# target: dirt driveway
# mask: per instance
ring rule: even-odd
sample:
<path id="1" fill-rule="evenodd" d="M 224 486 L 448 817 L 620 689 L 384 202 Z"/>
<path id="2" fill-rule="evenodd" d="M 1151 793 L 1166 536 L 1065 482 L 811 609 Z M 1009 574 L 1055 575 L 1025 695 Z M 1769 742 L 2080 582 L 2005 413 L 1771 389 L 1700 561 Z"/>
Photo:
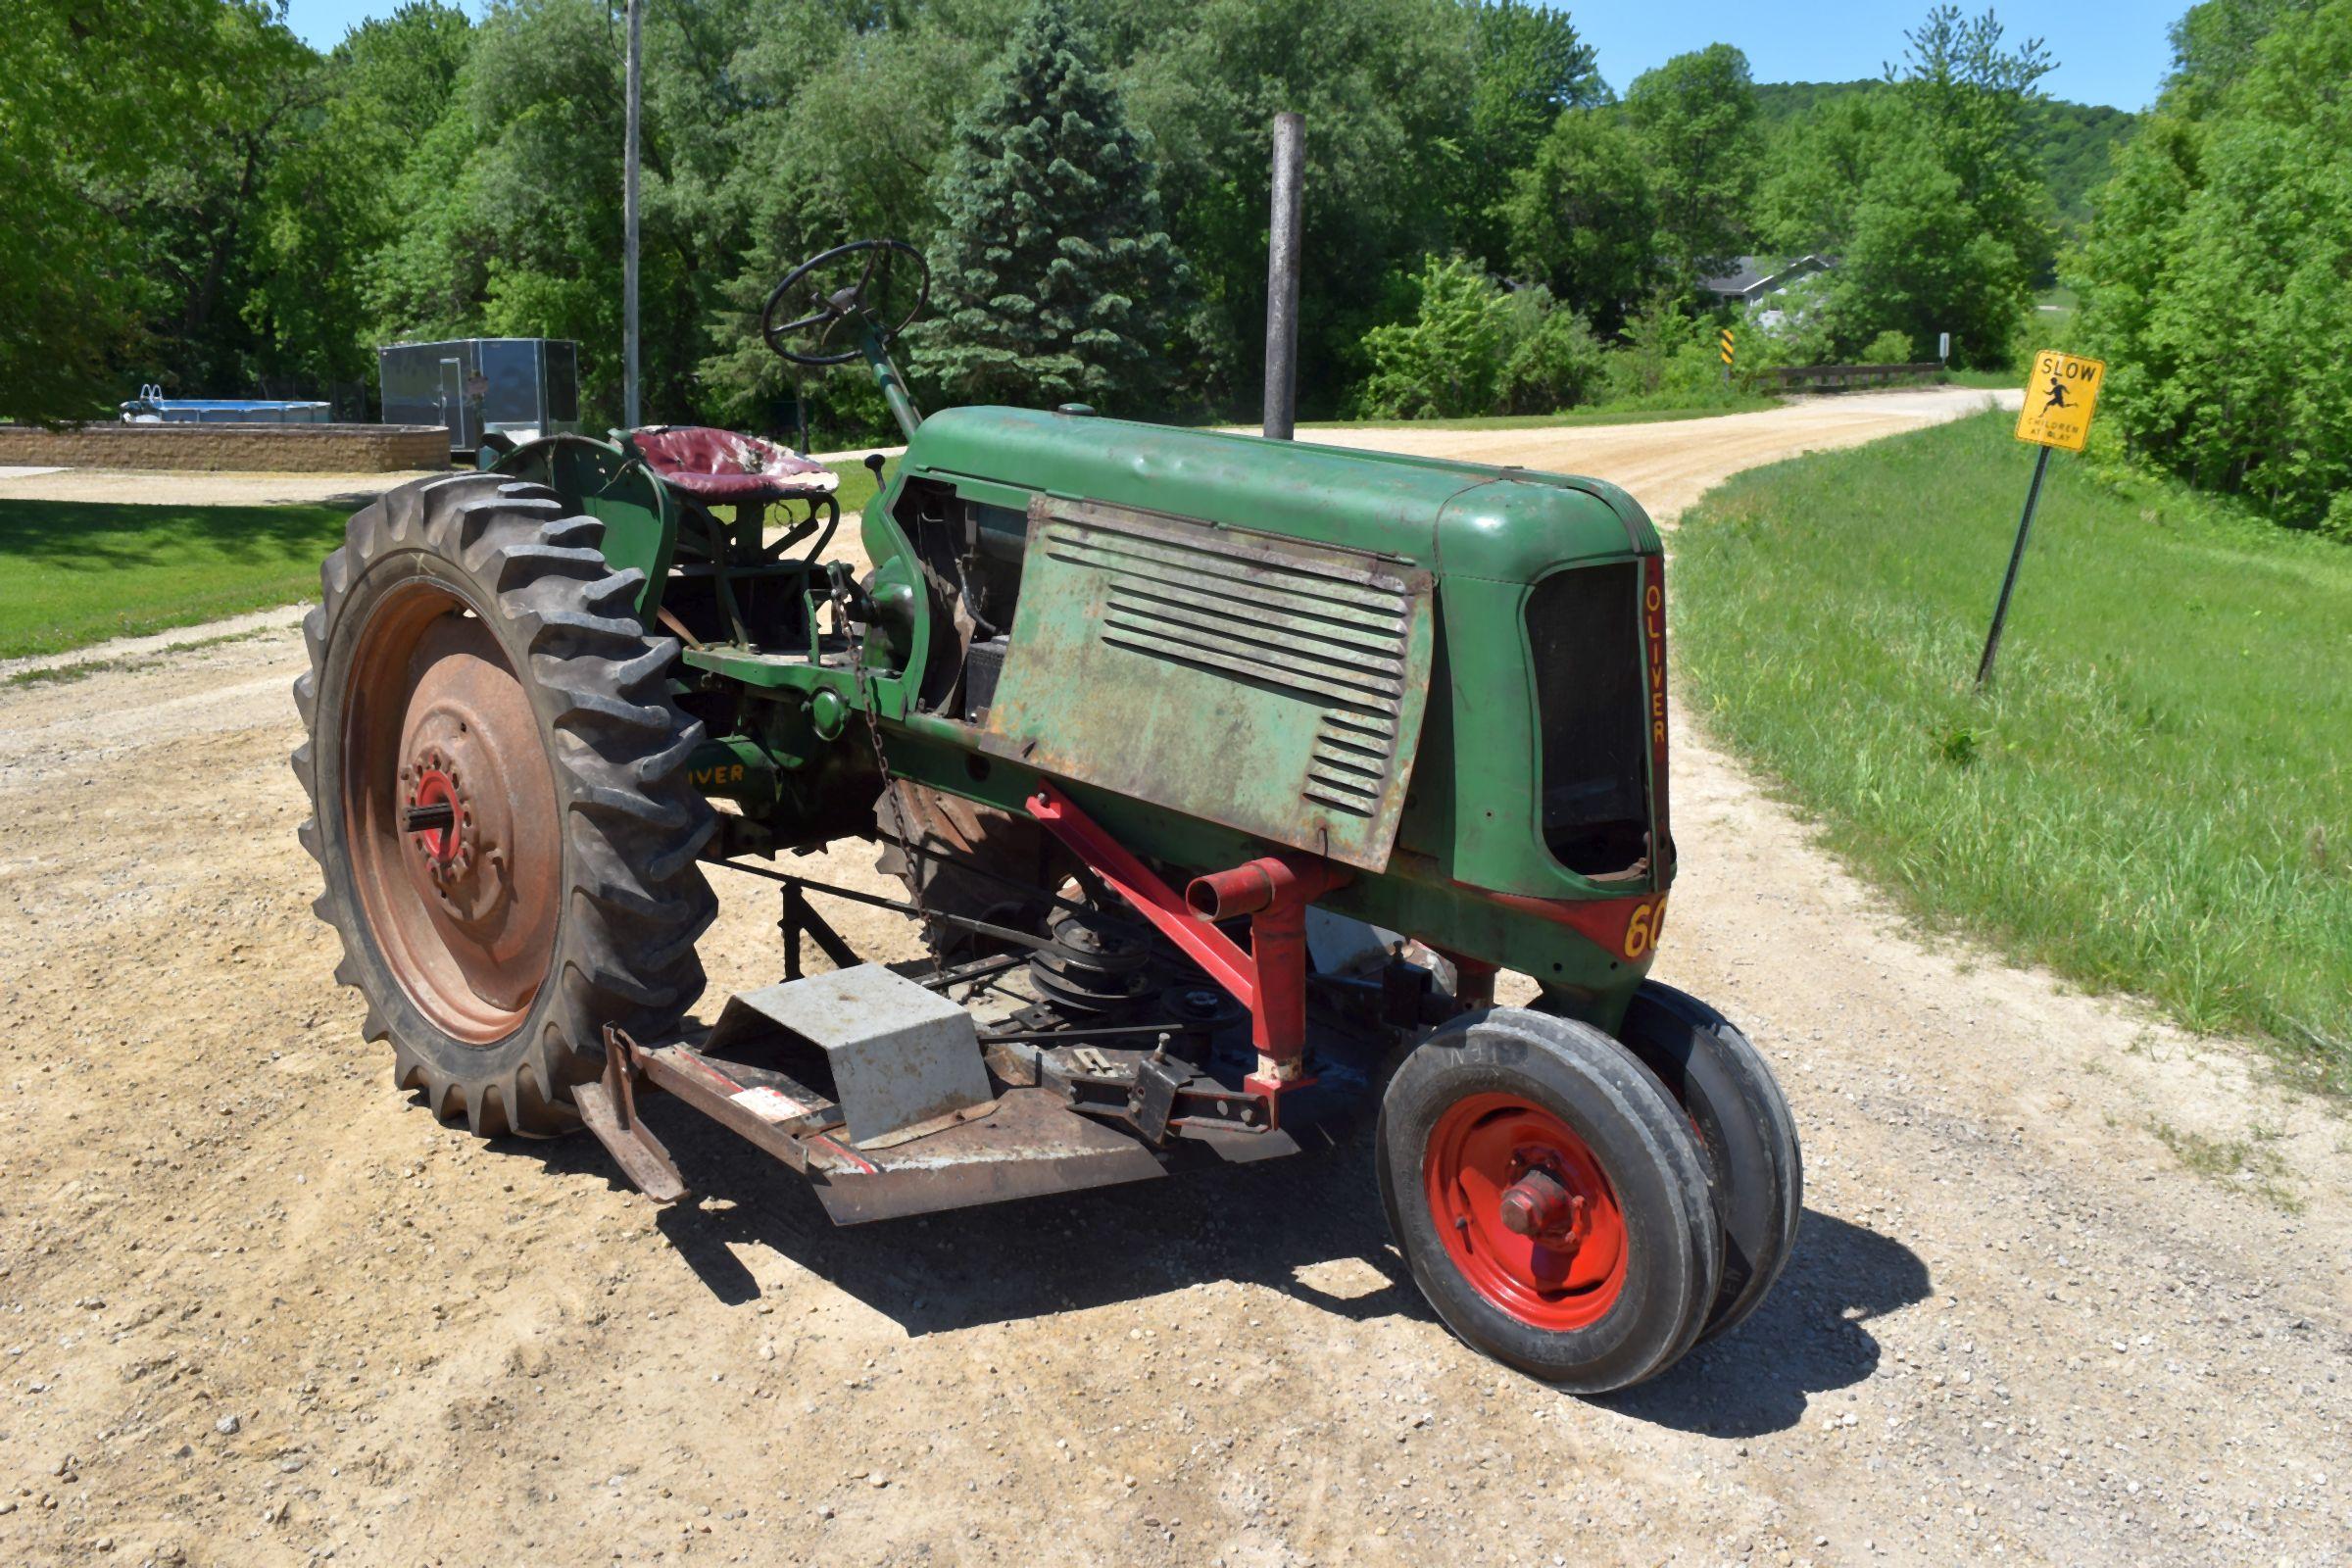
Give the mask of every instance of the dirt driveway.
<path id="1" fill-rule="evenodd" d="M 0 470 L 0 500 L 47 500 L 76 502 L 223 506 L 309 504 L 362 506 L 378 494 L 424 475 L 424 470 L 384 473 L 260 473 L 236 471 L 143 471 L 107 469 L 21 467 Z"/>
<path id="2" fill-rule="evenodd" d="M 1662 423 L 1520 429 L 1313 428 L 1301 438 L 1318 444 L 1358 447 L 1605 477 L 1627 489 L 1661 522 L 1668 522 L 1725 476 L 1745 467 L 1818 451 L 1846 447 L 1995 407 L 2014 411 L 2022 404 L 2023 392 L 1935 387 L 1794 398 L 1766 411 Z"/>
<path id="3" fill-rule="evenodd" d="M 593 1143 L 479 1145 L 394 1091 L 332 969 L 289 771 L 299 640 L 284 627 L 65 684 L 0 692 L 0 1563 L 913 1564 L 2329 1563 L 2352 1545 L 2352 1141 L 2340 1120 L 2267 1088 L 2245 1054 L 1904 931 L 1741 772 L 1682 726 L 1674 781 L 1687 864 L 1659 972 L 1743 1020 L 1782 1069 L 1807 1145 L 1809 1210 L 1790 1274 L 1759 1316 L 1653 1385 L 1602 1402 L 1566 1398 L 1467 1353 L 1433 1321 L 1389 1250 L 1362 1145 L 1243 1173 L 841 1232 L 785 1174 L 658 1101 L 653 1113 L 704 1201 L 664 1212 L 617 1186 Z M 1761 445 L 1693 423 L 1534 434 L 1521 461 L 1604 452 L 1661 513 L 1740 465 L 1853 435 L 1856 399 L 1818 416 L 1781 415 Z M 774 977 L 766 896 L 718 872 L 726 910 L 711 947 L 713 992 Z M 866 875 L 858 852 L 816 874 Z"/>

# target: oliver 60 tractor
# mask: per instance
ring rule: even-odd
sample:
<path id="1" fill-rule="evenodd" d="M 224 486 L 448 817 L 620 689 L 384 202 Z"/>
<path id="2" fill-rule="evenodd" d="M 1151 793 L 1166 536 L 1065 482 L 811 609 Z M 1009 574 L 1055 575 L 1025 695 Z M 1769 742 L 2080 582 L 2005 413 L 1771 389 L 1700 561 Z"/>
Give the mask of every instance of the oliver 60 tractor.
<path id="1" fill-rule="evenodd" d="M 764 442 L 699 428 L 552 437 L 395 491 L 354 515 L 308 620 L 298 772 L 316 810 L 304 829 L 372 1038 L 390 1041 L 397 1082 L 481 1134 L 594 1131 L 639 1188 L 671 1200 L 685 1184 L 636 1103 L 658 1090 L 718 1120 L 805 1176 L 837 1222 L 865 1221 L 1291 1153 L 1375 1102 L 1378 1190 L 1411 1274 L 1445 1322 L 1472 1346 L 1534 1375 L 1588 1393 L 1634 1384 L 1752 1312 L 1788 1257 L 1800 1207 L 1799 1148 L 1784 1099 L 1754 1048 L 1711 1007 L 1647 979 L 1671 885 L 1661 543 L 1639 506 L 1600 481 L 1000 407 L 915 413 L 887 350 L 923 302 L 920 257 L 900 241 L 859 241 L 805 263 L 769 298 L 762 334 L 796 364 L 869 362 L 909 444 L 859 521 L 867 569 L 823 559 L 840 518 L 832 472 Z M 781 884 L 784 979 L 696 1020 L 711 861 Z M 846 898 L 917 921 L 928 957 L 863 963 L 819 907 Z M 903 900 L 776 868 L 846 838 L 875 841 Z M 1533 978 L 1532 1006 L 1494 1005 L 1497 969 Z"/>

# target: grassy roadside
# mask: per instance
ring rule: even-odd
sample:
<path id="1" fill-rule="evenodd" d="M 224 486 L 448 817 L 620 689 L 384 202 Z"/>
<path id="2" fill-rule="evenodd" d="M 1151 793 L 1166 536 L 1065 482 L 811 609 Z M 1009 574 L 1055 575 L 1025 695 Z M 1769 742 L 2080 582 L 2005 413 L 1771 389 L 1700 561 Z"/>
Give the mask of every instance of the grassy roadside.
<path id="1" fill-rule="evenodd" d="M 311 599 L 318 593 L 319 562 L 341 543 L 347 513 L 321 506 L 200 506 L 93 503 L 0 499 L 0 660 L 57 654 L 117 638 L 151 634 Z M 875 492 L 871 474 L 858 464 L 835 465 L 843 513 L 858 512 Z"/>
<path id="2" fill-rule="evenodd" d="M 24 688 L 65 685 L 102 673 L 142 671 L 166 666 L 174 656 L 256 639 L 273 634 L 268 627 L 244 631 L 211 635 L 171 643 L 153 653 L 132 657 L 99 657 L 75 661 L 35 664 L 14 670 L 0 678 L 0 687 Z"/>
<path id="3" fill-rule="evenodd" d="M 2098 482 L 2063 454 L 2055 459 L 1989 699 L 1970 684 L 2031 466 L 2005 416 L 1992 415 L 1841 453 L 1805 458 L 1741 474 L 1686 514 L 1675 542 L 1677 645 L 1689 692 L 1716 735 L 1751 759 L 1823 824 L 1827 841 L 1931 926 L 1966 931 L 2093 988 L 2143 993 L 2190 1027 L 2265 1036 L 2299 1079 L 2352 1092 L 2352 550 L 2237 518 L 2179 488 L 2150 481 Z"/>
<path id="4" fill-rule="evenodd" d="M 2023 388 L 2027 379 L 2027 373 L 2021 369 L 1979 369 L 1953 368 L 1944 372 L 1944 382 L 1953 386 L 1988 390 L 2011 390 Z"/>

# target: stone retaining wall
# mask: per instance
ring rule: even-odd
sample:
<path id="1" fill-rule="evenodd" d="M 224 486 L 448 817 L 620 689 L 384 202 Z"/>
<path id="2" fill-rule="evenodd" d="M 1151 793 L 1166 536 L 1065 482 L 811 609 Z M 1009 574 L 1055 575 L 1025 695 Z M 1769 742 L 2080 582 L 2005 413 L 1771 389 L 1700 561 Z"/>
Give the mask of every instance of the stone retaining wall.
<path id="1" fill-rule="evenodd" d="M 144 424 L 95 422 L 53 430 L 0 423 L 0 466 L 48 466 L 96 468 L 359 473 L 446 468 L 451 461 L 448 432 L 440 426 L 354 424 Z"/>

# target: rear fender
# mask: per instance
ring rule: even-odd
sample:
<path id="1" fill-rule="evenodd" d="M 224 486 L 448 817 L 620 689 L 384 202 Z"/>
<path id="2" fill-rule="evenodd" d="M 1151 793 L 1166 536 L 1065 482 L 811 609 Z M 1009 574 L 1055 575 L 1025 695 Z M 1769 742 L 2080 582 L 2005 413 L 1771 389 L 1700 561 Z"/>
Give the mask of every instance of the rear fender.
<path id="1" fill-rule="evenodd" d="M 595 516 L 607 525 L 601 549 L 614 569 L 635 568 L 645 574 L 637 602 L 638 616 L 650 628 L 657 614 L 673 560 L 683 506 L 676 494 L 631 455 L 613 443 L 574 434 L 558 434 L 517 446 L 498 458 L 491 470 L 550 487 L 560 496 L 568 512 Z"/>

